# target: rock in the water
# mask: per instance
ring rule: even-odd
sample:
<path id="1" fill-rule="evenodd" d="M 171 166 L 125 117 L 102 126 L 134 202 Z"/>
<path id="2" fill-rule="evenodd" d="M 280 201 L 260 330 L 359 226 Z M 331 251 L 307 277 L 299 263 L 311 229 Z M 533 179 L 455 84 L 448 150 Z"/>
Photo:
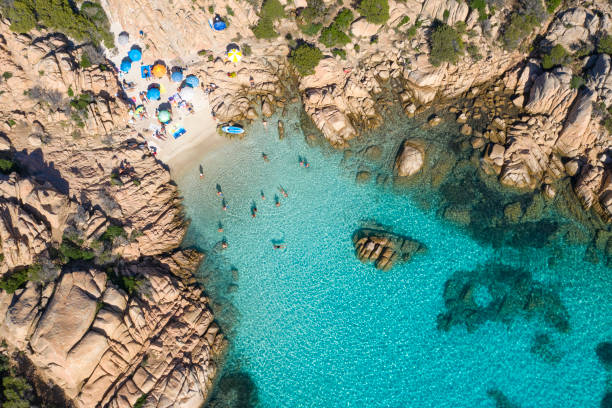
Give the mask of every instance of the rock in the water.
<path id="1" fill-rule="evenodd" d="M 465 124 L 461 127 L 460 132 L 461 134 L 467 136 L 471 136 L 472 132 L 472 128 L 470 125 L 466 124 Z"/>
<path id="2" fill-rule="evenodd" d="M 438 125 L 442 123 L 442 118 L 437 115 L 433 115 L 429 118 L 428 123 L 431 127 L 439 126 Z"/>
<path id="3" fill-rule="evenodd" d="M 397 262 L 405 262 L 411 259 L 413 255 L 425 252 L 427 248 L 425 245 L 405 237 L 382 230 L 364 228 L 357 231 L 353 237 L 353 241 L 358 259 L 363 262 L 373 262 L 376 268 L 382 270 L 387 271 L 393 267 Z"/>
<path id="4" fill-rule="evenodd" d="M 361 183 L 365 183 L 369 181 L 371 177 L 371 173 L 368 171 L 358 171 L 356 175 L 356 182 Z"/>
<path id="5" fill-rule="evenodd" d="M 422 168 L 424 161 L 424 153 L 416 144 L 408 140 L 403 143 L 395 162 L 395 171 L 398 176 L 403 177 L 408 177 L 414 175 Z"/>
<path id="6" fill-rule="evenodd" d="M 608 370 L 612 370 L 612 342 L 602 342 L 597 345 L 596 349 L 596 353 L 598 357 L 601 362 Z"/>
<path id="7" fill-rule="evenodd" d="M 278 130 L 279 139 L 284 139 L 284 125 L 282 121 L 280 119 L 277 126 Z"/>

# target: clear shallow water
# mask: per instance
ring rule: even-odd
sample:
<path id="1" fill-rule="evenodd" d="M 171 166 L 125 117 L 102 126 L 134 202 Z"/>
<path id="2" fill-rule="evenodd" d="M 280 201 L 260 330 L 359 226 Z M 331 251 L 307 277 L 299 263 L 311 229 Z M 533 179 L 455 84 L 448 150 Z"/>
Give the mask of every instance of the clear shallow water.
<path id="1" fill-rule="evenodd" d="M 355 170 L 365 167 L 376 172 L 379 164 L 358 158 L 352 160 L 323 148 L 309 148 L 294 124 L 286 123 L 288 137 L 279 143 L 275 129 L 266 131 L 258 124 L 245 140 L 228 143 L 219 151 L 203 155 L 202 162 L 207 178 L 199 181 L 197 169 L 178 181 L 192 225 L 186 243 L 210 253 L 201 277 L 214 302 L 214 310 L 232 342 L 225 372 L 241 372 L 250 378 L 256 388 L 248 397 L 251 406 L 268 407 L 495 407 L 495 401 L 486 394 L 489 389 L 498 390 L 520 407 L 599 407 L 606 385 L 606 373 L 593 351 L 598 343 L 612 336 L 612 278 L 605 266 L 583 262 L 584 248 L 559 244 L 555 248 L 498 248 L 475 242 L 466 232 L 416 205 L 412 197 L 372 183 L 355 184 Z M 473 270 L 493 261 L 528 270 L 536 281 L 558 294 L 569 315 L 571 331 L 564 334 L 545 325 L 539 317 L 529 320 L 517 315 L 508 325 L 489 321 L 469 334 L 464 325 L 453 326 L 448 332 L 437 330 L 436 317 L 445 311 L 443 293 L 446 281 L 456 272 Z M 354 255 L 351 234 L 371 220 L 426 244 L 429 252 L 385 273 L 359 262 Z M 530 351 L 537 333 L 548 333 L 561 360 L 553 364 Z M 415 185 L 411 191 L 420 201 L 435 200 L 435 195 Z M 228 205 L 227 213 L 222 210 L 215 184 L 220 184 Z M 381 163 L 393 156 L 396 142 L 386 144 Z M 298 166 L 298 154 L 306 157 L 312 166 L 308 169 Z M 286 250 L 273 250 L 272 242 L 285 242 Z M 258 208 L 256 219 L 249 214 L 253 202 Z M 281 184 L 290 196 L 284 199 L 278 190 Z M 222 251 L 220 241 L 225 238 L 230 246 Z M 281 207 L 274 206 L 274 194 L 280 197 Z M 269 163 L 262 161 L 262 151 L 271 159 Z M 476 297 L 487 300 L 487 290 Z M 225 232 L 216 232 L 220 221 Z M 552 268 L 548 267 L 552 256 L 556 261 Z"/>

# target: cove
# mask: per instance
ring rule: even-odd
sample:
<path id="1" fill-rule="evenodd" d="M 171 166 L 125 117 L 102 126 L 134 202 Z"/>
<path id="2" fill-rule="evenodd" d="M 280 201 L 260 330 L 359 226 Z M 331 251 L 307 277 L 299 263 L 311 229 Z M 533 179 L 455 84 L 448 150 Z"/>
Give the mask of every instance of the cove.
<path id="1" fill-rule="evenodd" d="M 230 349 L 212 406 L 301 407 L 598 407 L 606 389 L 606 371 L 595 355 L 597 344 L 612 336 L 612 280 L 605 264 L 584 261 L 585 245 L 569 244 L 560 237 L 559 228 L 572 222 L 551 212 L 543 225 L 538 220 L 512 228 L 481 227 L 487 223 L 477 218 L 497 217 L 496 201 L 508 198 L 502 195 L 474 200 L 468 225 L 453 223 L 441 216 L 441 201 L 456 206 L 483 193 L 469 181 L 470 161 L 454 144 L 454 128 L 424 131 L 406 119 L 397 119 L 364 140 L 355 142 L 350 154 L 334 151 L 324 146 L 309 147 L 300 128 L 299 113 L 291 110 L 284 118 L 286 138 L 279 141 L 275 126 L 255 123 L 244 140 L 233 141 L 200 157 L 206 178 L 199 180 L 197 167 L 177 181 L 191 225 L 185 244 L 208 253 L 199 276 L 213 303 L 213 312 L 230 339 Z M 408 136 L 440 145 L 434 153 L 461 156 L 449 170 L 466 168 L 441 178 L 432 188 L 431 180 L 394 188 L 389 170 L 399 143 Z M 357 229 L 374 223 L 426 244 L 428 251 L 385 273 L 357 260 L 351 239 Z M 383 149 L 379 158 L 361 154 L 372 141 Z M 367 170 L 372 176 L 366 183 L 356 183 L 355 174 Z M 228 211 L 223 211 L 216 184 L 221 187 Z M 307 169 L 298 164 L 299 155 L 311 164 Z M 287 248 L 274 250 L 273 243 L 283 243 Z M 255 219 L 250 215 L 253 205 L 258 209 Z M 285 199 L 278 186 L 289 194 Z M 229 248 L 221 249 L 223 238 Z M 476 204 L 487 198 L 493 202 Z M 261 159 L 264 152 L 271 161 Z"/>

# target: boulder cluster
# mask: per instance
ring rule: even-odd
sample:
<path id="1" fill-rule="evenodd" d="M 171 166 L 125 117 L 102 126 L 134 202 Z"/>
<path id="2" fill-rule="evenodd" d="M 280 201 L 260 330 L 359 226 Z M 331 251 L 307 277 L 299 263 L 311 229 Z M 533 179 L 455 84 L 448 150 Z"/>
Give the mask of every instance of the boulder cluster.
<path id="1" fill-rule="evenodd" d="M 395 264 L 409 261 L 414 255 L 426 252 L 426 246 L 417 241 L 389 232 L 382 230 L 364 228 L 357 231 L 353 237 L 353 241 L 355 248 L 355 253 L 358 259 L 363 262 L 372 262 L 376 268 L 385 271 L 389 271 Z"/>

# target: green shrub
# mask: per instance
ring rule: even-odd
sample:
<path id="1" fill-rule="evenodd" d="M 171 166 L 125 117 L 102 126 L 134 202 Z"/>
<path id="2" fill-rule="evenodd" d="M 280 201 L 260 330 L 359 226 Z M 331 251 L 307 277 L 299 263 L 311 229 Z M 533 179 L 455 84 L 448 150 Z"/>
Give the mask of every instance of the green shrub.
<path id="1" fill-rule="evenodd" d="M 611 135 L 612 133 L 612 117 L 610 116 L 608 116 L 604 119 L 603 124 L 604 126 Z"/>
<path id="2" fill-rule="evenodd" d="M 570 82 L 570 87 L 573 89 L 578 89 L 584 85 L 585 84 L 585 80 L 581 77 L 579 76 L 573 75 Z"/>
<path id="3" fill-rule="evenodd" d="M 74 99 L 70 101 L 70 106 L 80 112 L 85 112 L 89 104 L 93 103 L 93 97 L 88 93 L 81 93 L 78 98 Z"/>
<path id="4" fill-rule="evenodd" d="M 561 3 L 561 0 L 545 0 L 546 5 L 548 13 L 554 13 L 554 11 L 558 8 Z"/>
<path id="5" fill-rule="evenodd" d="M 300 75 L 307 76 L 314 73 L 314 68 L 316 67 L 323 56 L 322 52 L 317 47 L 304 43 L 299 45 L 291 51 L 289 58 L 290 63 L 295 66 Z"/>
<path id="6" fill-rule="evenodd" d="M 458 61 L 459 56 L 463 55 L 464 45 L 458 32 L 452 27 L 443 23 L 437 25 L 432 32 L 430 40 L 430 46 L 431 50 L 430 55 L 430 61 L 433 66 L 438 66 L 443 62 L 447 62 L 454 64 Z"/>
<path id="7" fill-rule="evenodd" d="M 446 22 L 447 22 L 450 15 L 450 13 L 448 9 L 445 9 L 443 13 L 443 21 Z"/>
<path id="8" fill-rule="evenodd" d="M 82 243 L 80 242 L 76 242 L 65 235 L 60 246 L 59 251 L 63 258 L 63 262 L 67 263 L 72 260 L 89 260 L 93 259 L 95 255 L 91 250 L 81 247 Z"/>
<path id="9" fill-rule="evenodd" d="M 312 36 L 316 35 L 321 29 L 323 24 L 319 23 L 308 23 L 308 24 L 301 25 L 303 24 L 298 25 L 299 28 L 305 35 Z"/>
<path id="10" fill-rule="evenodd" d="M 561 44 L 557 44 L 551 49 L 549 53 L 542 56 L 542 67 L 545 69 L 550 69 L 556 66 L 562 65 L 566 63 L 568 58 L 568 53 L 565 49 Z"/>
<path id="11" fill-rule="evenodd" d="M 278 37 L 279 34 L 275 31 L 274 26 L 273 20 L 269 18 L 260 18 L 256 26 L 251 27 L 251 29 L 257 39 L 270 39 Z"/>
<path id="12" fill-rule="evenodd" d="M 215 10 L 214 6 L 213 5 L 209 5 L 208 9 L 209 13 L 214 14 Z"/>
<path id="13" fill-rule="evenodd" d="M 536 16 L 532 14 L 522 14 L 514 13 L 511 18 L 509 24 L 505 27 L 502 39 L 502 43 L 506 49 L 513 50 L 517 48 L 520 44 L 532 31 L 540 22 Z"/>
<path id="14" fill-rule="evenodd" d="M 114 284 L 118 287 L 122 289 L 130 295 L 136 292 L 141 287 L 144 281 L 131 276 L 119 276 L 109 267 L 106 271 L 107 278 Z"/>
<path id="15" fill-rule="evenodd" d="M 15 163 L 11 160 L 5 159 L 0 158 L 0 172 L 1 172 L 5 174 L 10 174 L 13 168 L 14 164 Z"/>
<path id="16" fill-rule="evenodd" d="M 478 47 L 475 44 L 471 43 L 467 45 L 466 49 L 471 58 L 475 61 L 479 61 L 483 58 L 479 51 Z"/>
<path id="17" fill-rule="evenodd" d="M 252 49 L 250 45 L 246 43 L 243 43 L 241 46 L 241 50 L 243 55 L 246 57 L 252 55 Z"/>
<path id="18" fill-rule="evenodd" d="M 234 16 L 235 14 L 232 8 L 228 5 L 226 7 L 226 11 L 229 16 Z"/>
<path id="19" fill-rule="evenodd" d="M 282 5 L 279 0 L 264 0 L 260 12 L 260 17 L 267 17 L 273 19 L 277 19 L 285 17 L 284 9 Z"/>
<path id="20" fill-rule="evenodd" d="M 70 85 L 67 91 L 68 96 L 72 98 L 73 96 L 74 98 L 74 92 Z"/>
<path id="21" fill-rule="evenodd" d="M 354 49 L 357 53 L 358 52 L 360 51 L 360 46 L 359 44 L 355 44 Z"/>
<path id="22" fill-rule="evenodd" d="M 88 68 L 92 66 L 92 64 L 90 58 L 88 54 L 84 52 L 81 56 L 81 59 L 79 64 L 81 68 Z"/>
<path id="23" fill-rule="evenodd" d="M 10 72 L 6 71 L 2 74 L 2 76 L 5 81 L 11 78 L 14 75 Z"/>
<path id="24" fill-rule="evenodd" d="M 607 54 L 612 55 L 612 37 L 608 34 L 606 34 L 606 35 L 599 39 L 598 45 L 597 46 L 597 50 L 599 53 L 603 53 Z"/>
<path id="25" fill-rule="evenodd" d="M 398 28 L 406 24 L 410 21 L 410 17 L 408 16 L 403 16 L 401 20 L 400 21 L 397 26 Z"/>
<path id="26" fill-rule="evenodd" d="M 478 10 L 479 16 L 479 20 L 482 21 L 487 20 L 488 16 L 486 12 L 486 7 L 487 3 L 486 0 L 471 0 L 469 3 L 470 8 L 477 10 Z"/>
<path id="27" fill-rule="evenodd" d="M 149 394 L 143 394 L 137 399 L 133 406 L 133 408 L 141 408 L 143 407 L 145 402 L 148 395 Z"/>
<path id="28" fill-rule="evenodd" d="M 4 400 L 3 407 L 6 408 L 30 408 L 31 406 L 32 388 L 24 378 L 12 376 L 6 376 L 2 378 L 2 384 Z"/>
<path id="29" fill-rule="evenodd" d="M 101 237 L 102 240 L 105 241 L 109 242 L 113 242 L 116 237 L 122 236 L 126 236 L 125 230 L 121 227 L 120 226 L 110 225 Z"/>
<path id="30" fill-rule="evenodd" d="M 339 11 L 334 20 L 333 24 L 337 26 L 338 29 L 344 31 L 348 29 L 354 18 L 354 16 L 351 10 L 346 8 L 344 8 Z"/>
<path id="31" fill-rule="evenodd" d="M 339 45 L 345 45 L 350 42 L 350 38 L 347 34 L 340 30 L 338 30 L 336 26 L 332 24 L 332 25 L 323 29 L 319 38 L 319 41 L 329 48 Z"/>
<path id="32" fill-rule="evenodd" d="M 22 287 L 30 280 L 36 280 L 38 277 L 42 269 L 41 265 L 37 264 L 33 264 L 24 269 L 5 274 L 0 281 L 0 288 L 9 294 L 11 294 Z"/>
<path id="33" fill-rule="evenodd" d="M 307 24 L 315 22 L 318 20 L 324 19 L 327 15 L 328 9 L 326 5 L 324 0 L 307 0 L 307 7 L 301 11 L 299 17 L 303 22 Z"/>
<path id="34" fill-rule="evenodd" d="M 344 49 L 340 49 L 336 48 L 332 50 L 332 54 L 335 56 L 340 56 L 344 61 L 346 58 L 346 52 Z"/>
<path id="35" fill-rule="evenodd" d="M 13 31 L 24 33 L 30 31 L 39 23 L 47 28 L 59 31 L 78 41 L 90 41 L 95 44 L 103 42 L 106 47 L 114 48 L 114 41 L 106 14 L 99 4 L 87 1 L 83 3 L 80 9 L 73 7 L 69 0 L 12 0 L 12 6 L 7 2 L 3 2 L 2 11 L 11 22 L 11 27 Z"/>
<path id="36" fill-rule="evenodd" d="M 356 10 L 369 22 L 376 24 L 384 24 L 389 18 L 389 7 L 388 0 L 361 0 Z"/>

